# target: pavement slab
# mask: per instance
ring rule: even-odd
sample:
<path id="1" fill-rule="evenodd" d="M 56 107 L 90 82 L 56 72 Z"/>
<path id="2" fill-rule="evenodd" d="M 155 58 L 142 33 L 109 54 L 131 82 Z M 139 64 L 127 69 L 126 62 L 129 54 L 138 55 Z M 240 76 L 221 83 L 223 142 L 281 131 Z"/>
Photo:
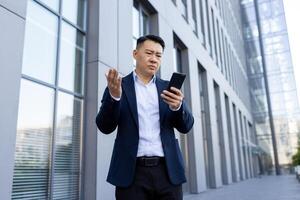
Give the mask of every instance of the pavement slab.
<path id="1" fill-rule="evenodd" d="M 263 176 L 260 178 L 256 178 L 250 179 L 229 185 L 227 185 L 217 189 L 211 189 L 206 191 L 199 194 L 184 195 L 184 200 L 300 200 L 300 181 L 299 183 L 294 175 L 282 175 L 280 176 Z"/>

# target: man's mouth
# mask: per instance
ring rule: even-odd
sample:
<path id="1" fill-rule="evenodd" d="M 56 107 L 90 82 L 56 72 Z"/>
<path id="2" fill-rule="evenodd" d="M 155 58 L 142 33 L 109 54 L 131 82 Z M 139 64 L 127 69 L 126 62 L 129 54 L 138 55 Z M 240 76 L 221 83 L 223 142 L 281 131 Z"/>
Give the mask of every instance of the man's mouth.
<path id="1" fill-rule="evenodd" d="M 156 68 L 156 66 L 152 65 L 150 65 L 149 68 L 153 70 L 157 69 Z"/>

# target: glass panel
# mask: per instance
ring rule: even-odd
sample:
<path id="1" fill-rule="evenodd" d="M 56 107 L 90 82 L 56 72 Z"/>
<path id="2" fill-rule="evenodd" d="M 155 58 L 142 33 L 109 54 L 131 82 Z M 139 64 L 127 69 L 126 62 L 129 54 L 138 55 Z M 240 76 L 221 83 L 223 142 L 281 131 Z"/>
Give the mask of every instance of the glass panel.
<path id="1" fill-rule="evenodd" d="M 244 10 L 246 12 L 245 16 L 246 15 L 248 23 L 249 22 L 251 22 L 256 20 L 255 10 L 253 6 L 248 6 L 250 7 L 245 7 Z"/>
<path id="2" fill-rule="evenodd" d="M 276 54 L 276 56 L 274 58 L 280 67 L 281 72 L 284 72 L 293 70 L 293 67 L 291 55 L 289 51 L 285 52 L 279 54 Z"/>
<path id="3" fill-rule="evenodd" d="M 271 33 L 271 25 L 269 20 L 262 20 L 261 22 L 261 26 L 262 34 L 265 35 Z"/>
<path id="4" fill-rule="evenodd" d="M 73 97 L 73 96 L 60 92 L 58 95 L 57 113 L 57 117 L 55 133 L 55 155 L 54 176 L 53 181 L 54 185 L 53 190 L 54 195 L 54 199 L 79 199 L 80 165 L 80 143 L 82 128 L 82 101 Z"/>
<path id="5" fill-rule="evenodd" d="M 40 1 L 48 6 L 57 12 L 58 12 L 59 8 L 59 0 L 38 0 Z"/>
<path id="6" fill-rule="evenodd" d="M 149 33 L 149 24 L 148 15 L 144 12 L 142 12 L 142 21 L 143 25 L 142 23 L 143 28 L 142 26 L 143 30 L 141 31 L 144 31 L 140 34 L 145 35 Z"/>
<path id="7" fill-rule="evenodd" d="M 271 18 L 272 14 L 272 9 L 270 9 L 270 2 L 265 2 L 267 3 L 263 3 L 259 4 L 259 11 L 261 21 L 263 19 Z"/>
<path id="8" fill-rule="evenodd" d="M 284 17 L 284 15 L 280 15 L 280 16 L 273 17 L 271 21 L 270 19 L 271 23 L 272 32 L 275 32 L 286 31 L 285 15 Z"/>
<path id="9" fill-rule="evenodd" d="M 282 14 L 284 15 L 284 10 L 283 1 L 281 0 L 274 0 L 269 3 L 271 3 L 272 13 L 273 11 L 273 16 L 276 16 Z"/>
<path id="10" fill-rule="evenodd" d="M 45 87 L 26 80 L 21 80 L 21 86 L 17 132 L 15 155 L 15 164 L 13 180 L 13 184 L 12 199 L 47 199 L 48 194 L 49 170 L 50 141 L 53 128 L 52 124 L 53 120 L 54 90 Z"/>
<path id="11" fill-rule="evenodd" d="M 22 73 L 28 75 L 46 82 L 54 84 L 55 78 L 56 59 L 57 47 L 57 30 L 58 20 L 55 16 L 45 9 L 44 9 L 36 3 L 32 1 L 29 1 L 28 4 L 26 25 L 25 38 L 24 50 L 23 63 Z"/>
<path id="12" fill-rule="evenodd" d="M 84 28 L 84 22 L 85 0 L 62 0 L 62 15 L 70 21 L 76 25 L 77 25 L 82 28 Z"/>
<path id="13" fill-rule="evenodd" d="M 65 89 L 79 93 L 83 93 L 83 68 L 84 42 L 84 36 L 72 26 L 64 22 L 62 24 L 61 47 L 60 53 L 59 70 L 59 86 Z"/>

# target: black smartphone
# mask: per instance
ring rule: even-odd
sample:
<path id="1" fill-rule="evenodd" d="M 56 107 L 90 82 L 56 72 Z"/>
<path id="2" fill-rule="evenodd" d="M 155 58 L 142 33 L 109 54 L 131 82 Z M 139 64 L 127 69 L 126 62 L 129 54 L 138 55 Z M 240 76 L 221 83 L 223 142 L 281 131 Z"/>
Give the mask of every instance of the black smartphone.
<path id="1" fill-rule="evenodd" d="M 176 89 L 181 89 L 182 86 L 186 76 L 186 74 L 175 72 L 173 73 L 168 86 L 167 90 L 171 92 L 170 88 L 173 87 L 178 88 Z"/>

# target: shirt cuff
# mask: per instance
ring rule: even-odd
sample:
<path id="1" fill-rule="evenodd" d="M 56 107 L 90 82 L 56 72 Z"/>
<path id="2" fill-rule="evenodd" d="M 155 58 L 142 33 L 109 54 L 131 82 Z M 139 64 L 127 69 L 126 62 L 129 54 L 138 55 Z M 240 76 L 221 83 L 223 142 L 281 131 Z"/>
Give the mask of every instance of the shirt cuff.
<path id="1" fill-rule="evenodd" d="M 176 109 L 172 109 L 169 105 L 170 110 L 174 111 L 178 111 L 181 107 L 182 105 L 182 100 L 178 108 Z"/>
<path id="2" fill-rule="evenodd" d="M 117 97 L 119 98 L 113 96 L 110 92 L 109 93 L 111 97 L 112 98 L 116 101 L 120 101 L 121 97 Z"/>

